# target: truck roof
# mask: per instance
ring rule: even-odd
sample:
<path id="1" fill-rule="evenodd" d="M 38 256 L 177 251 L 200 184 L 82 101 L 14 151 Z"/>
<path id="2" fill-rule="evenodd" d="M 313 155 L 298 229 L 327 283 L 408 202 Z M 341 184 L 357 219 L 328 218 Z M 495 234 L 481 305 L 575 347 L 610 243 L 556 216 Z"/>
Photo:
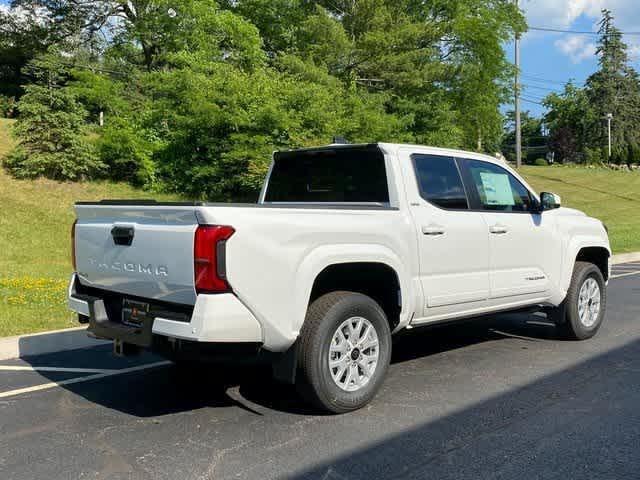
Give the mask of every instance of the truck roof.
<path id="1" fill-rule="evenodd" d="M 397 153 L 398 150 L 405 149 L 411 149 L 423 153 L 478 159 L 502 165 L 506 163 L 503 159 L 485 154 L 457 149 L 411 144 L 378 142 L 374 143 L 346 144 L 331 144 L 319 146 L 280 151 L 275 153 L 281 154 L 301 152 L 309 152 L 323 150 L 345 149 L 356 148 L 380 148 L 386 153 Z"/>

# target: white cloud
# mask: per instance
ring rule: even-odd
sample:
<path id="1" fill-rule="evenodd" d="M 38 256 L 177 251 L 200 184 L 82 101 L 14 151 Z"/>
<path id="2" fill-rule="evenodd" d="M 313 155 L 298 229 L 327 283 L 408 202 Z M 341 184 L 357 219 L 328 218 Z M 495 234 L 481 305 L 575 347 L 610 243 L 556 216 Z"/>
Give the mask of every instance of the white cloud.
<path id="1" fill-rule="evenodd" d="M 521 7 L 525 12 L 529 23 L 533 26 L 543 26 L 553 28 L 564 28 L 568 27 L 578 18 L 582 15 L 586 15 L 590 17 L 599 15 L 602 3 L 613 3 L 602 0 L 525 0 L 521 2 Z"/>
<path id="2" fill-rule="evenodd" d="M 571 29 L 577 19 L 585 19 L 592 22 L 591 30 L 596 31 L 598 22 L 601 16 L 601 10 L 605 8 L 611 10 L 614 17 L 616 26 L 623 31 L 640 31 L 640 8 L 638 8 L 638 0 L 520 0 L 521 7 L 525 12 L 529 26 L 565 29 Z M 579 63 L 595 54 L 594 37 L 585 35 L 577 36 L 573 35 L 551 34 L 544 34 L 559 37 L 555 42 L 555 46 L 575 63 Z M 640 52 L 640 36 L 625 36 L 624 41 L 629 44 L 631 58 L 636 61 Z M 540 32 L 532 33 L 527 36 L 540 36 Z"/>
<path id="3" fill-rule="evenodd" d="M 583 35 L 567 35 L 555 41 L 555 45 L 561 52 L 570 57 L 571 61 L 576 64 L 595 55 L 596 51 L 596 46 L 594 42 L 590 41 L 590 39 Z"/>

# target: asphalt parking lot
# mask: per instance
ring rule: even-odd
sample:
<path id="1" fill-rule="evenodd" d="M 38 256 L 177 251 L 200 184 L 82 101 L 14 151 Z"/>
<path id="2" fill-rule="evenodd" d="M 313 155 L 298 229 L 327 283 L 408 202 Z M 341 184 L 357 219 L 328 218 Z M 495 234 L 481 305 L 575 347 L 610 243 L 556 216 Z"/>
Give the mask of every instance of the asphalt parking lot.
<path id="1" fill-rule="evenodd" d="M 264 372 L 210 370 L 186 375 L 168 362 L 150 355 L 121 359 L 112 356 L 109 346 L 0 362 L 0 479 L 224 479 L 229 478 L 256 479 L 279 478 L 328 480 L 429 478 L 476 479 L 484 478 L 589 479 L 640 478 L 640 263 L 616 266 L 608 288 L 608 316 L 597 338 L 582 343 L 557 340 L 555 328 L 538 315 L 505 315 L 423 330 L 396 338 L 391 372 L 376 400 L 364 410 L 341 416 L 318 415 L 299 401 L 292 388 L 273 383 Z"/>

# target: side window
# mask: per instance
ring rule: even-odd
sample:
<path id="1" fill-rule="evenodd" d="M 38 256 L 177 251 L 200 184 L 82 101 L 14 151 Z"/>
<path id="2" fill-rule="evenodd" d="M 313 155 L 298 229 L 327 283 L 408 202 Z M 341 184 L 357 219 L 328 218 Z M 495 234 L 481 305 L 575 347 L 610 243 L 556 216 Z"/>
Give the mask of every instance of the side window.
<path id="1" fill-rule="evenodd" d="M 422 154 L 413 154 L 412 158 L 420 193 L 424 199 L 437 206 L 446 209 L 468 209 L 468 204 L 462 181 L 455 160 L 451 157 Z"/>
<path id="2" fill-rule="evenodd" d="M 492 163 L 476 160 L 464 159 L 465 164 L 482 209 L 494 211 L 517 212 L 523 212 L 531 210 L 533 203 L 530 193 L 513 175 L 501 167 Z"/>

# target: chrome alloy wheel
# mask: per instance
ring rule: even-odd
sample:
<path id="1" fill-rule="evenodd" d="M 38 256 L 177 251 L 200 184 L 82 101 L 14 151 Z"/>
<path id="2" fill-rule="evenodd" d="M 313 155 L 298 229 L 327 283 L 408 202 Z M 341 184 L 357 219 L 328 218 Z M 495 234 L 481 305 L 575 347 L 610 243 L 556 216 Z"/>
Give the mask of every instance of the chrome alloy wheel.
<path id="1" fill-rule="evenodd" d="M 379 340 L 374 325 L 364 317 L 351 317 L 343 322 L 337 329 L 332 338 L 329 353 L 329 367 L 331 375 L 337 386 L 346 391 L 353 392 L 364 387 L 371 379 L 377 366 L 379 355 Z"/>
<path id="2" fill-rule="evenodd" d="M 578 313 L 580 321 L 585 327 L 590 328 L 596 323 L 600 311 L 601 293 L 598 283 L 594 278 L 588 277 L 581 286 L 578 298 Z"/>

